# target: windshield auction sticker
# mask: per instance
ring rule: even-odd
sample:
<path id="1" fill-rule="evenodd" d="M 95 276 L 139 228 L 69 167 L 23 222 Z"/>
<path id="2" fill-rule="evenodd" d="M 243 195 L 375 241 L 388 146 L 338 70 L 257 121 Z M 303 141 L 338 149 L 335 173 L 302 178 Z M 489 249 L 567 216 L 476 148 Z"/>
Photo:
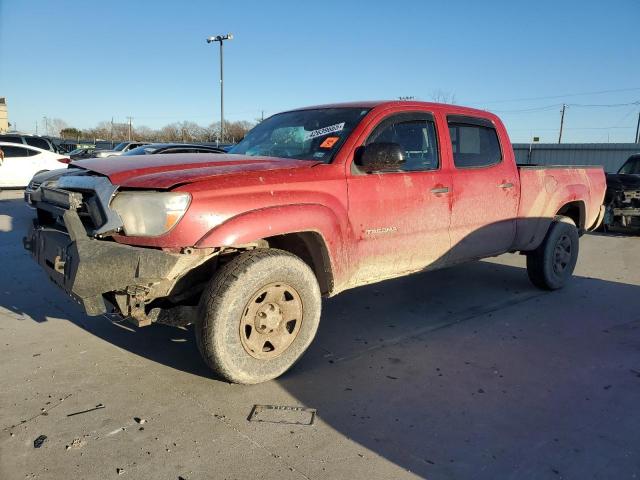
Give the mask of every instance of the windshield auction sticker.
<path id="1" fill-rule="evenodd" d="M 305 134 L 307 139 L 311 139 L 341 131 L 344 129 L 345 121 L 341 123 L 332 125 L 311 131 Z"/>
<path id="2" fill-rule="evenodd" d="M 320 148 L 324 148 L 327 149 L 331 148 L 339 141 L 340 137 L 336 136 L 331 136 L 327 138 L 320 144 Z"/>

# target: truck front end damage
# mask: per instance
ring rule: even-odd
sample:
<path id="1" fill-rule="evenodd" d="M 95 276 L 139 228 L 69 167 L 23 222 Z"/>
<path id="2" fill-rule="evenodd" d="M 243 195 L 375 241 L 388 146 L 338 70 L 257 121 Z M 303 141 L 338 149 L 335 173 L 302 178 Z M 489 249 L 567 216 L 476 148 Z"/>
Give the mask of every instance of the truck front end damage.
<path id="1" fill-rule="evenodd" d="M 195 312 L 195 306 L 189 306 L 189 299 L 199 294 L 197 275 L 204 280 L 214 267 L 218 252 L 213 249 L 186 249 L 177 253 L 154 248 L 146 248 L 124 245 L 111 240 L 108 235 L 121 229 L 121 222 L 118 216 L 108 205 L 116 189 L 107 178 L 81 173 L 43 183 L 30 197 L 37 211 L 37 217 L 24 240 L 24 246 L 52 280 L 83 307 L 87 314 L 93 316 L 108 313 L 115 313 L 141 326 L 156 322 L 178 324 L 191 323 L 191 317 Z M 181 280 L 190 277 L 188 282 Z"/>
<path id="2" fill-rule="evenodd" d="M 633 178 L 633 182 L 627 178 L 625 182 L 619 180 L 615 181 L 610 180 L 605 201 L 606 207 L 606 213 L 604 223 L 610 227 L 618 227 L 640 229 L 640 180 Z"/>

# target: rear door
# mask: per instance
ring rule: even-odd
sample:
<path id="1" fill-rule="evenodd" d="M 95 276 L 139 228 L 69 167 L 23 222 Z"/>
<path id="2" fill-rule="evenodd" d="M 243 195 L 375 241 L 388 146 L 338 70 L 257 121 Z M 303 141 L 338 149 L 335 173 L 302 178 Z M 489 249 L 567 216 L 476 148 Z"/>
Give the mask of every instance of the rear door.
<path id="1" fill-rule="evenodd" d="M 453 158 L 454 171 L 452 175 L 453 187 L 451 224 L 450 228 L 452 245 L 449 260 L 453 263 L 503 253 L 509 250 L 513 244 L 518 206 L 519 179 L 512 151 L 508 148 L 501 149 L 501 143 L 506 146 L 508 139 L 500 139 L 495 125 L 488 119 L 448 114 L 447 119 Z"/>
<path id="2" fill-rule="evenodd" d="M 450 246 L 448 230 L 450 217 L 449 199 L 450 175 L 442 167 L 436 124 L 432 115 L 426 112 L 405 112 L 384 117 L 365 133 L 362 146 L 377 142 L 390 142 L 399 144 L 405 153 L 406 164 L 397 171 L 362 172 L 353 164 L 347 178 L 349 198 L 349 217 L 356 240 L 354 255 L 355 274 L 352 283 L 361 284 L 425 268 L 442 260 Z"/>
<path id="3" fill-rule="evenodd" d="M 24 147 L 16 145 L 17 146 L 0 146 L 4 154 L 4 159 L 0 164 L 0 187 L 19 187 L 26 186 L 35 172 L 33 166 L 33 160 L 29 155 L 29 150 Z"/>

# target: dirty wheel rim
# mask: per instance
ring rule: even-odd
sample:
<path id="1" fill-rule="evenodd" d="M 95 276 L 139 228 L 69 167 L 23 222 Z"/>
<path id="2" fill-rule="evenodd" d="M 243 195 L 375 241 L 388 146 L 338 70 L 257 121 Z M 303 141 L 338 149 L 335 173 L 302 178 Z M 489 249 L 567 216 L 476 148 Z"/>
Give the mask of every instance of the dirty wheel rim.
<path id="1" fill-rule="evenodd" d="M 242 346 L 248 354 L 255 358 L 265 360 L 276 358 L 287 350 L 299 334 L 303 318 L 303 306 L 299 293 L 291 285 L 281 282 L 268 284 L 256 291 L 245 307 L 240 323 L 240 335 Z"/>
<path id="2" fill-rule="evenodd" d="M 568 235 L 565 234 L 560 237 L 557 242 L 554 251 L 554 258 L 553 269 L 556 274 L 563 274 L 567 267 L 571 261 L 572 251 L 572 245 L 571 240 Z"/>

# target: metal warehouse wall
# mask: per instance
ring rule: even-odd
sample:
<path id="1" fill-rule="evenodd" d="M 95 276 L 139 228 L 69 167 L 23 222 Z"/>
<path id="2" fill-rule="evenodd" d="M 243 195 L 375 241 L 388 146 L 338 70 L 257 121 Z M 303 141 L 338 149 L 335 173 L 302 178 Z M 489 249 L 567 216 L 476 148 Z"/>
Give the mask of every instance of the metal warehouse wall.
<path id="1" fill-rule="evenodd" d="M 635 153 L 640 153 L 640 144 L 630 143 L 560 144 L 553 144 L 535 143 L 531 145 L 531 155 L 529 155 L 530 144 L 513 144 L 517 164 L 530 164 L 581 165 L 602 165 L 606 172 L 616 172 L 628 157 Z"/>

